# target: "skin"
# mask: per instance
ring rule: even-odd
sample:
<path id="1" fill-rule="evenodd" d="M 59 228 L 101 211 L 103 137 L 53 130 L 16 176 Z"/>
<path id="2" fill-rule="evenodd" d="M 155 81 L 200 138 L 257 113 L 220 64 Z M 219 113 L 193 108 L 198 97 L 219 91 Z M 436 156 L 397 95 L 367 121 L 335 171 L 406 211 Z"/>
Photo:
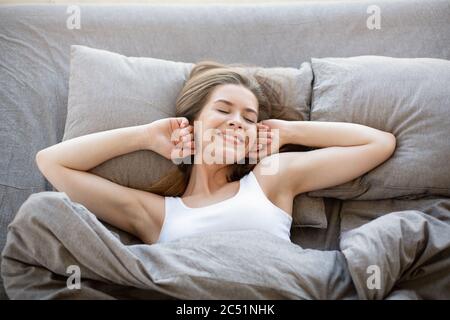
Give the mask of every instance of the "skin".
<path id="1" fill-rule="evenodd" d="M 238 192 L 240 185 L 239 181 L 229 183 L 226 178 L 227 174 L 231 169 L 231 165 L 246 157 L 261 160 L 261 158 L 277 152 L 281 143 L 280 139 L 272 139 L 276 133 L 268 131 L 270 128 L 282 130 L 285 122 L 274 119 L 266 121 L 270 126 L 257 122 L 259 109 L 257 99 L 251 91 L 242 86 L 228 84 L 217 86 L 213 91 L 196 120 L 203 125 L 194 133 L 193 125 L 185 126 L 175 122 L 162 121 L 161 126 L 148 135 L 153 137 L 158 136 L 158 132 L 168 132 L 156 143 L 148 148 L 168 156 L 172 150 L 167 150 L 173 148 L 179 150 L 179 158 L 194 154 L 195 158 L 189 182 L 184 193 L 181 197 L 185 205 L 192 208 L 197 208 L 220 202 L 233 196 Z M 253 170 L 261 187 L 272 202 L 281 207 L 291 216 L 291 206 L 292 198 L 290 194 L 281 195 L 272 191 L 272 185 L 277 181 L 264 179 L 258 170 Z M 214 163 L 197 162 L 197 158 L 204 156 L 207 149 L 216 151 L 223 155 L 220 162 Z M 236 145 L 225 140 L 223 135 L 219 133 L 224 131 L 232 135 L 237 134 L 246 139 Z M 177 129 L 181 129 L 180 133 L 181 137 L 175 147 L 168 144 L 169 136 Z M 195 150 L 195 141 L 198 141 L 202 139 L 201 147 Z M 206 132 L 210 131 L 215 136 L 212 142 Z M 164 126 L 171 127 L 164 131 Z"/>
<path id="2" fill-rule="evenodd" d="M 221 150 L 236 161 L 250 154 L 254 156 L 259 151 L 265 152 L 252 171 L 268 200 L 292 217 L 294 197 L 301 193 L 337 185 L 351 180 L 365 173 L 391 155 L 395 146 L 395 137 L 391 134 L 368 127 L 361 127 L 357 129 L 367 135 L 367 142 L 355 140 L 354 146 L 325 148 L 309 152 L 297 152 L 277 154 L 280 147 L 287 143 L 296 143 L 306 137 L 311 138 L 311 142 L 305 145 L 329 146 L 327 135 L 335 133 L 326 129 L 332 124 L 314 123 L 311 129 L 305 128 L 305 132 L 310 131 L 310 135 L 297 134 L 303 127 L 296 127 L 297 123 L 276 119 L 269 119 L 257 124 L 258 102 L 252 92 L 243 86 L 229 84 L 216 87 L 196 120 L 202 122 L 202 131 L 193 133 L 192 123 L 184 130 L 185 138 L 178 145 L 181 151 L 192 151 L 181 153 L 185 156 L 192 153 L 197 157 L 211 144 L 215 144 L 216 150 Z M 222 163 L 208 164 L 204 163 L 194 164 L 188 186 L 181 197 L 185 205 L 192 208 L 204 207 L 232 197 L 239 191 L 239 181 L 228 183 L 225 177 L 231 166 L 223 159 Z M 204 133 L 208 130 L 228 130 L 247 137 L 245 148 L 239 148 L 224 144 L 220 136 L 216 142 L 209 141 Z M 360 134 L 348 124 L 344 123 L 337 126 L 335 147 L 343 140 L 352 141 L 351 136 Z M 277 160 L 280 168 L 276 174 L 267 175 L 263 173 L 262 167 L 266 162 Z M 195 142 L 202 138 L 202 149 L 194 151 Z M 262 147 L 257 149 L 256 136 Z M 226 103 L 218 100 L 225 100 L 231 103 Z M 255 112 L 245 110 L 247 107 Z M 275 129 L 278 135 L 275 140 Z M 267 157 L 272 154 L 277 157 Z"/>
<path id="3" fill-rule="evenodd" d="M 215 147 L 238 160 L 246 155 L 256 154 L 254 141 L 256 136 L 266 150 L 252 171 L 268 200 L 291 216 L 294 197 L 299 194 L 339 185 L 352 180 L 375 168 L 391 156 L 396 148 L 396 140 L 393 134 L 357 124 L 337 122 L 266 120 L 256 124 L 257 115 L 243 109 L 248 107 L 259 113 L 257 101 L 252 92 L 242 86 L 225 85 L 216 87 L 197 119 L 202 123 L 202 132 L 194 132 L 187 119 L 173 118 L 160 119 L 147 125 L 121 128 L 85 135 L 62 142 L 39 151 L 36 155 L 36 164 L 41 172 L 57 191 L 64 192 L 74 201 L 83 205 L 100 219 L 140 238 L 144 243 L 151 244 L 157 242 L 165 217 L 165 198 L 157 194 L 122 186 L 87 171 L 110 159 L 139 150 L 152 150 L 170 159 L 173 151 L 180 150 L 183 156 L 203 151 L 194 149 L 194 141 L 198 142 L 199 136 L 207 130 L 227 130 L 247 136 L 249 141 L 243 151 L 224 145 L 221 136 L 212 142 L 201 140 L 203 150 L 213 143 Z M 230 164 L 203 164 L 194 164 L 191 177 L 182 199 L 186 205 L 193 208 L 205 206 L 230 198 L 238 192 L 239 181 L 227 183 L 225 176 Z M 313 151 L 277 153 L 282 144 L 298 144 L 321 148 Z M 277 173 L 266 175 L 262 169 L 272 164 L 277 164 Z M 233 102 L 233 106 L 213 103 L 219 98 Z M 178 130 L 180 134 L 176 141 L 172 141 L 172 134 Z M 280 134 L 272 140 L 268 132 Z"/>
<path id="4" fill-rule="evenodd" d="M 248 155 L 250 151 L 248 141 L 255 141 L 258 127 L 257 121 L 258 117 L 258 102 L 253 93 L 244 87 L 235 85 L 222 85 L 215 88 L 209 99 L 196 120 L 201 122 L 203 131 L 197 133 L 193 139 L 197 139 L 204 138 L 202 145 L 203 149 L 197 150 L 196 157 L 201 156 L 206 145 L 216 143 L 216 148 L 223 150 L 223 154 L 230 159 L 240 159 Z M 224 160 L 219 163 L 210 164 L 204 163 L 194 164 L 188 185 L 182 197 L 184 203 L 190 207 L 199 207 L 218 202 L 226 198 L 232 197 L 239 190 L 239 181 L 228 183 L 225 176 L 231 167 Z M 229 143 L 225 143 L 222 136 L 217 136 L 217 140 L 212 142 L 207 140 L 204 131 L 213 129 L 224 130 L 248 136 L 246 148 L 238 148 Z M 231 102 L 232 106 L 217 100 L 225 100 Z M 249 107 L 253 112 L 244 110 Z"/>

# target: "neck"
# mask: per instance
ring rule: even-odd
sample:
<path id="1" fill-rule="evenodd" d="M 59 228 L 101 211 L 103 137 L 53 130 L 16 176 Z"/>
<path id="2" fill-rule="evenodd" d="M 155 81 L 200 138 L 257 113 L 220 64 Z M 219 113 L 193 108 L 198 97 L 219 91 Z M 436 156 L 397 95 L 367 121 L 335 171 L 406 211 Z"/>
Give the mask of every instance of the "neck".
<path id="1" fill-rule="evenodd" d="M 229 167 L 228 165 L 219 164 L 193 164 L 188 184 L 184 193 L 182 197 L 193 196 L 200 197 L 207 197 L 213 194 L 218 190 L 228 183 L 227 179 L 227 175 Z"/>

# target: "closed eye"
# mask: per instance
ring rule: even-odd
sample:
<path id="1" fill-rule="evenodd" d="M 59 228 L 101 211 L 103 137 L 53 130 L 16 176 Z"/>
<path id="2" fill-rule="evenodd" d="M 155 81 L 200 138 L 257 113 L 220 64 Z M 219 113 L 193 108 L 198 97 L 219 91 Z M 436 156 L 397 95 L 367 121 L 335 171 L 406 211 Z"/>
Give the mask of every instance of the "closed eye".
<path id="1" fill-rule="evenodd" d="M 216 110 L 222 113 L 228 114 L 229 112 L 222 110 L 218 109 Z M 245 118 L 244 117 L 245 120 L 251 123 L 255 123 L 255 122 L 249 119 Z"/>

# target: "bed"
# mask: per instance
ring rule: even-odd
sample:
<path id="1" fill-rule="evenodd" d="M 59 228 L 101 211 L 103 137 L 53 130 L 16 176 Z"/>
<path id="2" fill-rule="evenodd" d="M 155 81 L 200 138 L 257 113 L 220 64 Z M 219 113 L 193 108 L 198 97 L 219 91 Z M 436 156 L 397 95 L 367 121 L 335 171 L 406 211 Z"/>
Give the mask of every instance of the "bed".
<path id="1" fill-rule="evenodd" d="M 0 295 L 3 299 L 209 299 L 450 299 L 450 185 L 449 148 L 450 76 L 450 5 L 448 1 L 394 1 L 302 2 L 285 4 L 207 5 L 0 5 L 0 148 L 0 234 L 2 289 Z M 37 151 L 78 134 L 69 123 L 78 119 L 68 112 L 70 101 L 71 60 L 75 49 L 103 50 L 126 57 L 145 57 L 186 64 L 205 59 L 213 59 L 225 63 L 247 63 L 266 68 L 279 67 L 299 70 L 300 84 L 304 86 L 301 109 L 306 121 L 344 121 L 362 123 L 395 133 L 399 143 L 395 159 L 365 176 L 344 185 L 303 195 L 297 207 L 301 216 L 291 230 L 292 243 L 288 244 L 261 232 L 202 235 L 162 246 L 145 246 L 133 237 L 100 221 L 82 205 L 73 202 L 62 192 L 56 192 L 34 164 Z M 379 269 L 366 269 L 373 265 L 390 270 L 372 284 L 383 284 L 382 289 L 369 287 L 366 280 Z M 79 271 L 82 276 L 81 289 L 69 289 L 69 276 Z M 261 253 L 256 256 L 239 251 L 239 240 Z M 110 176 L 111 166 L 97 167 L 97 173 L 119 181 L 126 178 Z M 197 248 L 198 260 L 191 260 L 192 248 Z M 265 267 L 251 262 L 258 257 L 265 262 Z M 70 220 L 74 233 L 63 232 Z M 272 251 L 280 251 L 280 259 L 273 258 Z M 91 123 L 95 122 L 96 112 L 92 112 Z M 377 10 L 381 13 L 378 29 Z M 72 264 L 80 269 L 68 269 Z"/>

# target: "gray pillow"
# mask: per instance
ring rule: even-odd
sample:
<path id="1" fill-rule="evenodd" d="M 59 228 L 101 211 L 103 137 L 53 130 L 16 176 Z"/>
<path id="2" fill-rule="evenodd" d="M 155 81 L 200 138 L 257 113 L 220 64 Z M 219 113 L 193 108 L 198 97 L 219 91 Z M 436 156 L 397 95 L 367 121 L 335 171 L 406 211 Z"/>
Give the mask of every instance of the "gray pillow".
<path id="1" fill-rule="evenodd" d="M 397 139 L 397 147 L 392 157 L 382 164 L 361 177 L 341 185 L 307 193 L 311 196 L 345 199 L 370 200 L 405 197 L 412 199 L 429 195 L 450 196 L 450 61 L 446 60 L 425 58 L 397 58 L 377 56 L 360 56 L 347 58 L 311 58 L 314 77 L 311 116 L 311 121 L 330 121 L 358 123 L 393 133 Z"/>
<path id="2" fill-rule="evenodd" d="M 76 137 L 96 132 L 123 127 L 145 124 L 162 118 L 175 116 L 176 99 L 189 75 L 194 64 L 142 57 L 128 57 L 112 52 L 72 44 L 70 71 L 68 108 L 63 141 Z M 175 166 L 171 161 L 151 151 L 141 150 L 111 159 L 90 170 L 90 172 L 124 186 L 144 190 Z M 311 89 L 312 73 L 309 62 L 299 68 L 256 68 L 273 77 L 285 88 L 286 101 L 308 119 Z M 300 195 L 295 198 L 293 214 L 293 226 L 304 226 L 326 228 L 327 224 L 323 199 L 310 198 L 305 195 Z"/>

